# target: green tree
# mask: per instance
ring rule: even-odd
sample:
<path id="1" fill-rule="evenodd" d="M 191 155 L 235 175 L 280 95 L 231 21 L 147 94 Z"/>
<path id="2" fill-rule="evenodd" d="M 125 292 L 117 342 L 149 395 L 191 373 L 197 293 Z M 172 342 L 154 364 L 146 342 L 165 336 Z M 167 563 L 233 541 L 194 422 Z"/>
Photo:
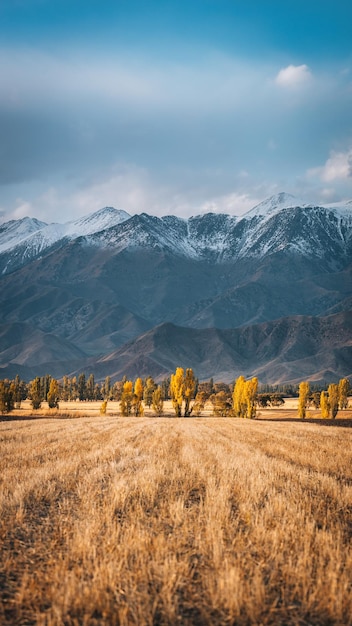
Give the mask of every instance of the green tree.
<path id="1" fill-rule="evenodd" d="M 57 380 L 53 378 L 52 378 L 50 382 L 50 385 L 49 390 L 47 396 L 47 400 L 49 408 L 59 408 L 59 385 Z"/>
<path id="2" fill-rule="evenodd" d="M 308 403 L 310 391 L 309 383 L 305 381 L 302 381 L 299 385 L 299 390 L 298 409 L 299 417 L 303 419 L 306 417 L 306 408 Z"/>

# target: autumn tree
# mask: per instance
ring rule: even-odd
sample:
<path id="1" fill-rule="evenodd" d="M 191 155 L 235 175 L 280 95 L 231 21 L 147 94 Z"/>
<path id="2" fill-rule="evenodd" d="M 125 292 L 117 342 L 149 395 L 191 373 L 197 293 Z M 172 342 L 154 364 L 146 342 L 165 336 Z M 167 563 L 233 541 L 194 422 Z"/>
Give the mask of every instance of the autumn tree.
<path id="1" fill-rule="evenodd" d="M 146 380 L 145 382 L 144 391 L 143 397 L 144 403 L 148 408 L 152 405 L 153 399 L 153 394 L 156 389 L 156 385 L 152 377 L 149 376 Z"/>
<path id="2" fill-rule="evenodd" d="M 236 381 L 234 387 L 233 394 L 232 399 L 233 397 L 233 406 L 234 414 L 238 417 L 246 417 L 247 402 L 245 396 L 245 378 L 241 375 Z"/>
<path id="3" fill-rule="evenodd" d="M 330 410 L 330 418 L 335 419 L 338 411 L 339 405 L 339 388 L 338 384 L 333 383 L 328 386 L 328 394 Z"/>
<path id="4" fill-rule="evenodd" d="M 143 392 L 144 388 L 143 386 L 143 382 L 141 378 L 137 378 L 135 382 L 134 388 L 134 392 L 132 402 L 133 408 L 133 412 L 135 416 L 142 416 L 143 414 L 143 408 L 142 404 Z"/>
<path id="5" fill-rule="evenodd" d="M 86 388 L 86 398 L 89 402 L 94 400 L 95 390 L 95 380 L 94 375 L 92 372 L 87 379 Z"/>
<path id="6" fill-rule="evenodd" d="M 197 382 L 192 369 L 187 367 L 186 371 L 184 383 L 184 399 L 185 403 L 184 414 L 185 417 L 189 417 L 192 412 L 192 408 L 190 408 L 190 404 L 192 399 L 194 399 L 196 389 L 197 385 Z"/>
<path id="7" fill-rule="evenodd" d="M 111 395 L 111 380 L 110 376 L 106 376 L 106 377 L 103 384 L 102 392 L 104 399 L 105 399 L 109 400 Z"/>
<path id="8" fill-rule="evenodd" d="M 320 404 L 321 414 L 322 418 L 326 419 L 329 418 L 330 412 L 329 402 L 327 394 L 325 391 L 322 391 L 320 395 Z"/>
<path id="9" fill-rule="evenodd" d="M 123 416 L 129 416 L 131 415 L 133 399 L 133 381 L 126 381 L 123 386 L 123 390 L 121 395 L 120 406 L 120 411 Z"/>
<path id="10" fill-rule="evenodd" d="M 162 389 L 159 385 L 154 390 L 152 396 L 152 404 L 153 410 L 156 415 L 160 417 L 163 413 L 163 405 L 164 403 Z"/>
<path id="11" fill-rule="evenodd" d="M 22 396 L 23 390 L 23 384 L 18 374 L 17 374 L 13 383 L 14 400 L 16 408 L 19 409 L 21 405 Z"/>
<path id="12" fill-rule="evenodd" d="M 207 401 L 209 397 L 206 391 L 200 391 L 198 390 L 197 394 L 196 394 L 193 406 L 193 415 L 195 415 L 199 417 L 204 409 L 206 402 Z M 199 390 L 200 386 L 200 384 L 198 388 Z"/>
<path id="13" fill-rule="evenodd" d="M 340 379 L 338 387 L 339 389 L 339 407 L 342 411 L 342 409 L 346 409 L 348 405 L 348 396 L 350 389 L 350 384 L 348 379 L 346 378 L 342 378 L 344 379 Z"/>
<path id="14" fill-rule="evenodd" d="M 256 416 L 257 399 L 258 381 L 257 377 L 253 377 L 252 379 L 245 382 L 245 397 L 247 405 L 247 417 L 250 419 L 254 419 Z"/>
<path id="15" fill-rule="evenodd" d="M 170 386 L 171 400 L 177 417 L 181 417 L 182 413 L 182 406 L 184 400 L 184 417 L 189 417 L 193 411 L 190 405 L 191 402 L 194 397 L 196 386 L 196 381 L 192 368 L 187 368 L 185 373 L 183 368 L 177 367 L 175 374 L 171 374 Z"/>
<path id="16" fill-rule="evenodd" d="M 14 383 L 7 380 L 0 380 L 0 411 L 2 414 L 9 413 L 14 409 L 15 405 L 15 387 Z"/>
<path id="17" fill-rule="evenodd" d="M 39 377 L 37 377 L 29 383 L 29 393 L 31 401 L 32 408 L 35 409 L 39 409 L 41 406 L 42 399 L 41 390 L 41 382 Z"/>
<path id="18" fill-rule="evenodd" d="M 182 367 L 177 367 L 175 373 L 171 375 L 170 386 L 170 391 L 172 403 L 173 407 L 175 411 L 176 417 L 181 417 L 182 411 L 183 396 L 184 386 L 184 371 Z"/>
<path id="19" fill-rule="evenodd" d="M 299 417 L 303 419 L 306 417 L 306 409 L 308 404 L 310 391 L 309 383 L 305 381 L 303 381 L 299 384 L 299 388 L 298 409 Z"/>
<path id="20" fill-rule="evenodd" d="M 53 378 L 52 378 L 50 382 L 50 384 L 47 396 L 47 400 L 49 408 L 58 408 L 59 406 L 59 385 L 57 380 Z"/>
<path id="21" fill-rule="evenodd" d="M 218 416 L 224 417 L 229 416 L 232 412 L 232 407 L 231 396 L 223 390 L 216 393 L 212 394 L 209 399 L 212 404 L 213 408 L 213 415 Z"/>
<path id="22" fill-rule="evenodd" d="M 78 397 L 80 401 L 82 401 L 86 399 L 86 377 L 84 373 L 81 373 L 78 378 Z"/>

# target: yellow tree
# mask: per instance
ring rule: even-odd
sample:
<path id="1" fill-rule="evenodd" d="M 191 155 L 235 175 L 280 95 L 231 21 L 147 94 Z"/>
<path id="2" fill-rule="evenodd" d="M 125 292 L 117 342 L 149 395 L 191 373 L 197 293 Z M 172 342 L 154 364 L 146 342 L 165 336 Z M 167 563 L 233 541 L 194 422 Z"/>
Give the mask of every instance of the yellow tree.
<path id="1" fill-rule="evenodd" d="M 184 390 L 184 371 L 182 367 L 177 367 L 175 373 L 171 375 L 170 386 L 170 391 L 172 403 L 175 413 L 177 417 L 181 417 L 182 411 L 182 406 Z"/>
<path id="2" fill-rule="evenodd" d="M 329 418 L 330 411 L 329 408 L 329 402 L 326 391 L 322 391 L 320 397 L 320 402 L 321 414 L 322 418 L 326 419 Z"/>
<path id="3" fill-rule="evenodd" d="M 144 387 L 143 386 L 143 382 L 141 378 L 137 378 L 135 382 L 134 389 L 133 404 L 133 408 L 135 416 L 142 416 L 143 414 L 142 400 Z"/>
<path id="4" fill-rule="evenodd" d="M 333 383 L 328 386 L 328 394 L 330 410 L 330 415 L 332 419 L 335 419 L 338 411 L 339 405 L 339 388 L 338 384 Z"/>
<path id="5" fill-rule="evenodd" d="M 192 408 L 190 408 L 190 403 L 193 398 L 194 400 L 194 395 L 196 387 L 196 382 L 192 368 L 187 368 L 184 381 L 184 399 L 185 403 L 184 414 L 185 417 L 189 417 L 192 412 Z"/>
<path id="6" fill-rule="evenodd" d="M 302 381 L 299 385 L 299 390 L 298 409 L 299 417 L 304 419 L 306 416 L 306 408 L 308 403 L 310 391 L 309 383 L 305 381 Z"/>
<path id="7" fill-rule="evenodd" d="M 123 386 L 123 390 L 121 395 L 120 406 L 121 414 L 124 416 L 128 416 L 131 414 L 133 397 L 133 381 L 126 381 Z"/>
<path id="8" fill-rule="evenodd" d="M 47 400 L 49 408 L 58 408 L 59 406 L 59 385 L 57 380 L 53 378 L 52 380 L 51 378 L 49 390 L 47 396 Z"/>
<path id="9" fill-rule="evenodd" d="M 157 416 L 161 416 L 163 412 L 163 405 L 164 403 L 162 395 L 162 390 L 160 386 L 157 386 L 154 390 L 152 396 L 152 406 L 154 411 Z"/>
<path id="10" fill-rule="evenodd" d="M 258 379 L 255 377 L 245 383 L 245 397 L 247 405 L 247 417 L 253 420 L 256 416 L 257 398 L 258 383 Z"/>
<path id="11" fill-rule="evenodd" d="M 349 381 L 347 378 L 342 378 L 344 379 L 340 379 L 338 387 L 339 387 L 339 407 L 342 411 L 342 409 L 346 409 L 348 405 L 348 395 L 350 390 L 350 386 Z"/>
<path id="12" fill-rule="evenodd" d="M 246 417 L 247 410 L 247 406 L 245 390 L 245 386 L 246 382 L 244 376 L 241 375 L 236 381 L 233 392 L 233 406 L 234 414 L 238 417 Z"/>

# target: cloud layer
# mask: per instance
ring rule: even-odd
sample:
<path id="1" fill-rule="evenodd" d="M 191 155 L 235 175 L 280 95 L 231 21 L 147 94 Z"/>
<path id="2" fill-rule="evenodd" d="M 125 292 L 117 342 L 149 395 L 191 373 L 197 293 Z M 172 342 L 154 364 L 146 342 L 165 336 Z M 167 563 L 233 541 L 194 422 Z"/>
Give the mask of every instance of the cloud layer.
<path id="1" fill-rule="evenodd" d="M 283 189 L 313 201 L 329 194 L 337 199 L 351 195 L 352 97 L 351 77 L 347 65 L 340 71 L 302 64 L 284 64 L 275 59 L 246 59 L 209 48 L 184 59 L 165 58 L 128 50 L 113 51 L 109 56 L 96 54 L 86 48 L 50 52 L 32 48 L 0 48 L 0 137 L 0 210 L 8 217 L 29 213 L 47 221 L 70 218 L 107 205 L 119 206 L 130 212 L 174 213 L 188 215 L 210 210 L 243 213 L 266 196 Z"/>

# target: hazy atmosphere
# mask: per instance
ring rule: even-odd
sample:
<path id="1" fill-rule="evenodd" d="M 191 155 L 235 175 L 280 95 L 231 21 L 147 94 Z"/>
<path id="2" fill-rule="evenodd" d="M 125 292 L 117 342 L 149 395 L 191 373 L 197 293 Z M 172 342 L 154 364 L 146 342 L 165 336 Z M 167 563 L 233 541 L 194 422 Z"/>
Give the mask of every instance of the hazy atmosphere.
<path id="1" fill-rule="evenodd" d="M 132 213 L 192 215 L 209 211 L 241 214 L 265 198 L 284 189 L 306 202 L 333 202 L 352 198 L 352 61 L 351 42 L 352 4 L 346 0 L 229 1 L 225 0 L 160 1 L 34 0 L 2 0 L 0 6 L 0 137 L 0 220 L 30 215 L 46 221 L 67 221 L 109 204 Z"/>

